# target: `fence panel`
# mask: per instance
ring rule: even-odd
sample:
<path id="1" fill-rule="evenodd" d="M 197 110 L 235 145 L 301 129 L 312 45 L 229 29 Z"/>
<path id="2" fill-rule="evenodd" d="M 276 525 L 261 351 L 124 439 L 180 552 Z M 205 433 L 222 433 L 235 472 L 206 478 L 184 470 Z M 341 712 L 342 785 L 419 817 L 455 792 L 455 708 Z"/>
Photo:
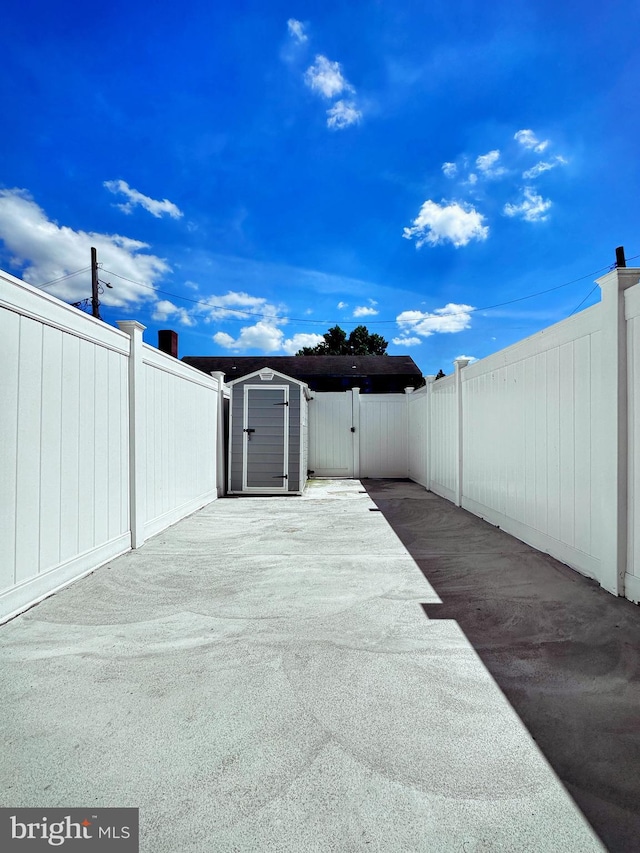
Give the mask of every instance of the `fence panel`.
<path id="1" fill-rule="evenodd" d="M 7 617 L 129 547 L 128 422 L 128 363 L 129 337 L 7 274 L 0 273 L 0 342 L 3 373 L 0 413 L 0 573 L 0 618 Z"/>
<path id="2" fill-rule="evenodd" d="M 408 395 L 392 394 L 360 394 L 360 477 L 377 477 L 404 478 L 408 476 Z"/>
<path id="3" fill-rule="evenodd" d="M 598 578 L 600 559 L 597 521 L 599 496 L 597 486 L 599 473 L 595 438 L 599 411 L 600 343 L 600 305 L 595 306 L 530 338 L 465 368 L 462 374 L 463 406 L 463 506 L 590 576 Z"/>
<path id="4" fill-rule="evenodd" d="M 627 559 L 627 568 L 625 578 L 625 596 L 635 602 L 640 604 L 640 283 L 625 291 L 625 314 L 627 334 L 627 384 L 628 406 L 628 435 L 629 447 L 627 477 L 628 486 L 627 529 L 628 538 Z"/>
<path id="5" fill-rule="evenodd" d="M 408 475 L 411 479 L 429 489 L 429 438 L 428 434 L 429 426 L 429 400 L 427 387 L 426 386 L 408 396 Z"/>
<path id="6" fill-rule="evenodd" d="M 144 531 L 145 537 L 150 536 L 217 497 L 216 482 L 216 459 L 218 384 L 216 380 L 162 352 L 143 344 L 143 366 L 145 443 L 144 466 L 145 473 L 144 500 L 146 509 Z"/>
<path id="7" fill-rule="evenodd" d="M 458 461 L 457 428 L 457 408 L 456 379 L 455 374 L 435 381 L 432 385 L 430 423 L 430 482 L 428 487 L 436 493 L 452 501 L 456 499 Z"/>

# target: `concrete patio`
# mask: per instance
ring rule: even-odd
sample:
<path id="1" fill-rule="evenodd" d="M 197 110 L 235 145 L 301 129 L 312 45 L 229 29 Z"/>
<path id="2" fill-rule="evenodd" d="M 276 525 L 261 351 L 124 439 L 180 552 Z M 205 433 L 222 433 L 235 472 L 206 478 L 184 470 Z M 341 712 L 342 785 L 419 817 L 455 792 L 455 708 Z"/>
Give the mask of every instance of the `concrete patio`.
<path id="1" fill-rule="evenodd" d="M 580 851 L 640 849 L 640 609 L 411 482 L 314 480 L 303 497 L 221 499 L 0 627 L 2 714 L 1 800 L 6 806 L 139 806 L 142 850 L 157 853 L 349 851 Z"/>

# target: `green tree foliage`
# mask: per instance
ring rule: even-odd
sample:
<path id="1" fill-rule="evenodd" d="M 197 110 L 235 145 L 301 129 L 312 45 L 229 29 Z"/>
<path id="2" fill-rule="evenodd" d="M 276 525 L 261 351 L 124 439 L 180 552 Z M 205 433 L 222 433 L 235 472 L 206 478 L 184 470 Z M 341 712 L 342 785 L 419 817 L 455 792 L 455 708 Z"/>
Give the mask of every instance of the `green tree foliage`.
<path id="1" fill-rule="evenodd" d="M 354 328 L 348 337 L 345 331 L 336 325 L 323 335 L 324 341 L 314 347 L 304 347 L 296 353 L 297 356 L 318 355 L 386 355 L 388 342 L 378 334 L 370 334 L 367 328 L 363 325 Z"/>

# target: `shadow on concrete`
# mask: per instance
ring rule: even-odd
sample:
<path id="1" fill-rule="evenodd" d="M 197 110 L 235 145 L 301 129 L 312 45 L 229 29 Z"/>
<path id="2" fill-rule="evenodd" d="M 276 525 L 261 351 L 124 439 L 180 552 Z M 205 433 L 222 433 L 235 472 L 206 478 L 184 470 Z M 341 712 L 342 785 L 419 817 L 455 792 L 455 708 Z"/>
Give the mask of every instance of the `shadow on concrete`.
<path id="1" fill-rule="evenodd" d="M 364 479 L 362 484 L 443 602 L 439 605 L 422 604 L 429 619 L 455 619 L 598 836 L 610 851 L 640 851 L 640 607 L 603 591 L 595 582 L 410 481 Z"/>

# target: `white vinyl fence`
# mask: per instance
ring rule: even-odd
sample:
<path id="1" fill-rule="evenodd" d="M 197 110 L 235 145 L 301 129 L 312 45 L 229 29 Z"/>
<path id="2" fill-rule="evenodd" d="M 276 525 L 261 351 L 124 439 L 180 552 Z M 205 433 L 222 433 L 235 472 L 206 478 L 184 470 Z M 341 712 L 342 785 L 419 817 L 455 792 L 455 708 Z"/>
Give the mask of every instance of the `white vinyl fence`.
<path id="1" fill-rule="evenodd" d="M 126 550 L 216 497 L 219 382 L 141 343 L 143 327 L 131 321 L 118 330 L 5 273 L 0 273 L 0 355 L 3 369 L 0 390 L 0 620 L 4 620 Z"/>
<path id="2" fill-rule="evenodd" d="M 427 386 L 409 396 L 409 476 L 419 483 L 600 582 L 610 592 L 640 601 L 640 538 L 637 534 L 640 510 L 640 300 L 640 269 L 618 269 L 600 279 L 601 303 L 485 359 L 469 365 L 466 359 L 458 360 L 454 375 L 434 382 L 429 376 Z"/>
<path id="3" fill-rule="evenodd" d="M 463 445 L 462 506 L 593 577 L 599 577 L 600 565 L 598 462 L 600 402 L 600 305 L 595 306 L 501 352 L 465 368 L 462 373 Z"/>

